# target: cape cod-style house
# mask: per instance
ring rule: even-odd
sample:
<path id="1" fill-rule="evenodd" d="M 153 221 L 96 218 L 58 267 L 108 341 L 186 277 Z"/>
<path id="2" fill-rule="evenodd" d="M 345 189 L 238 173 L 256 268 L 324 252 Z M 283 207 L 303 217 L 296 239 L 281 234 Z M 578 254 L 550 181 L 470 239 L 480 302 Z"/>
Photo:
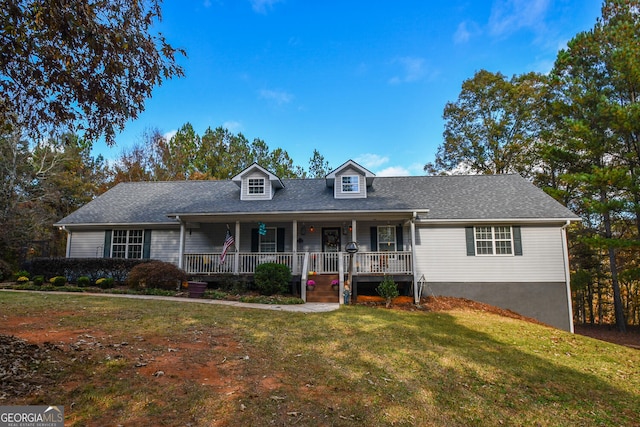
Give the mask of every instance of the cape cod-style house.
<path id="1" fill-rule="evenodd" d="M 392 276 L 405 295 L 413 295 L 417 303 L 421 296 L 457 296 L 484 302 L 515 311 L 562 329 L 573 331 L 567 247 L 565 229 L 577 216 L 519 175 L 378 177 L 351 159 L 321 179 L 281 179 L 257 164 L 252 165 L 228 181 L 189 181 L 121 183 L 56 223 L 68 233 L 66 257 L 115 257 L 156 259 L 175 263 L 191 276 L 206 280 L 221 274 L 252 274 L 258 263 L 275 262 L 288 264 L 294 276 L 294 291 L 307 301 L 317 301 L 320 295 L 339 303 L 350 272 L 352 297 L 372 292 L 385 275 Z M 358 251 L 350 255 L 345 249 L 348 242 L 356 242 Z M 234 241 L 221 257 L 228 233 Z M 313 291 L 307 291 L 305 284 L 311 279 L 318 284 Z"/>

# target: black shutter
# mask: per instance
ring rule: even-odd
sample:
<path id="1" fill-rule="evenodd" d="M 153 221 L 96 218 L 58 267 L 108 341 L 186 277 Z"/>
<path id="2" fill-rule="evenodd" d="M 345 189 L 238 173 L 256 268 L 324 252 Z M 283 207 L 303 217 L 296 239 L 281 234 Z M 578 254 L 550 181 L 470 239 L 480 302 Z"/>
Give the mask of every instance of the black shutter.
<path id="1" fill-rule="evenodd" d="M 251 231 L 251 252 L 258 252 L 259 250 L 259 236 L 258 229 L 254 227 Z"/>
<path id="2" fill-rule="evenodd" d="M 378 250 L 377 245 L 378 247 L 377 228 L 376 226 L 372 226 L 370 229 L 370 233 L 371 245 L 370 251 L 376 251 Z"/>
<path id="3" fill-rule="evenodd" d="M 112 231 L 113 230 L 105 230 L 105 235 L 103 251 L 103 257 L 106 258 L 110 258 L 111 252 Z"/>
<path id="4" fill-rule="evenodd" d="M 277 247 L 276 251 L 279 252 L 284 252 L 285 244 L 285 228 L 277 228 Z"/>
<path id="5" fill-rule="evenodd" d="M 150 257 L 151 243 L 151 234 L 152 230 L 150 229 L 146 229 L 144 230 L 143 241 L 143 245 L 142 258 L 145 259 L 149 259 Z"/>
<path id="6" fill-rule="evenodd" d="M 522 248 L 521 231 L 520 226 L 513 226 L 512 229 L 513 233 L 514 249 L 514 255 L 517 256 L 521 256 L 523 255 Z"/>
<path id="7" fill-rule="evenodd" d="M 396 250 L 399 251 L 403 251 L 403 227 L 399 224 L 396 228 Z"/>
<path id="8" fill-rule="evenodd" d="M 475 252 L 474 231 L 474 227 L 465 227 L 466 243 L 466 248 L 467 256 L 475 256 Z"/>

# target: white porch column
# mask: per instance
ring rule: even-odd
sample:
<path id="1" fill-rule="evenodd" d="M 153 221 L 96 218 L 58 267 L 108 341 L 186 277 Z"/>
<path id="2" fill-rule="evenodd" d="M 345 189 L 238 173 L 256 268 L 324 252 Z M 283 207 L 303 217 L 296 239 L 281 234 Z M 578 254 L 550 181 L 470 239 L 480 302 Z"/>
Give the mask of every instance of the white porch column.
<path id="1" fill-rule="evenodd" d="M 351 222 L 352 231 L 351 232 L 351 241 L 355 241 L 357 244 L 356 238 L 357 234 L 356 229 L 356 221 L 354 218 Z M 373 250 L 372 248 L 371 250 Z"/>
<path id="2" fill-rule="evenodd" d="M 240 222 L 236 220 L 235 227 L 235 234 L 234 238 L 235 242 L 234 247 L 235 248 L 234 255 L 234 271 L 233 269 L 234 274 L 238 274 L 239 270 L 239 257 L 240 257 L 239 253 L 238 248 L 240 248 Z"/>
<path id="3" fill-rule="evenodd" d="M 419 301 L 418 282 L 416 267 L 416 248 L 415 223 L 415 219 L 418 213 L 414 212 L 411 220 L 410 221 L 410 235 L 411 241 L 412 267 L 413 277 L 414 299 L 414 303 L 419 305 Z"/>
<path id="4" fill-rule="evenodd" d="M 292 226 L 293 230 L 292 235 L 292 250 L 293 254 L 292 265 L 292 274 L 297 274 L 298 270 L 299 271 L 297 263 L 298 239 L 298 222 L 294 219 L 292 222 Z"/>
<path id="5" fill-rule="evenodd" d="M 178 267 L 182 269 L 183 268 L 184 260 L 185 237 L 185 223 L 182 222 L 179 216 L 175 217 L 180 223 L 180 228 L 179 249 L 179 254 Z"/>

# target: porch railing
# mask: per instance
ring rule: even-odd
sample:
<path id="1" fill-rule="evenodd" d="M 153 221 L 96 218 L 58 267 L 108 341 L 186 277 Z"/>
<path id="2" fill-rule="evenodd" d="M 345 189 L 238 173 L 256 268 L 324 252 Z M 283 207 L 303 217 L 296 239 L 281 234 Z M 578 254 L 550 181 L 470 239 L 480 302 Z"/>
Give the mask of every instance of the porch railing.
<path id="1" fill-rule="evenodd" d="M 183 267 L 187 274 L 206 275 L 230 273 L 241 274 L 253 274 L 258 264 L 273 262 L 287 265 L 295 276 L 302 273 L 304 257 L 308 254 L 304 252 L 250 253 L 241 252 L 237 253 L 228 253 L 224 263 L 220 263 L 220 253 L 202 253 L 184 254 Z M 354 274 L 412 274 L 411 252 L 359 252 L 354 255 Z M 344 268 L 348 265 L 349 254 L 342 252 L 309 252 L 307 260 L 307 270 L 321 274 L 328 273 L 334 274 L 339 273 L 339 257 L 342 256 Z"/>
<path id="2" fill-rule="evenodd" d="M 248 274 L 254 273 L 257 265 L 270 262 L 284 264 L 290 268 L 293 274 L 300 274 L 302 266 L 302 261 L 305 254 L 303 253 L 280 252 L 276 253 L 227 253 L 224 264 L 220 262 L 220 253 L 197 253 L 184 255 L 183 266 L 184 270 L 189 274 L 197 274 L 204 275 L 229 273 Z"/>

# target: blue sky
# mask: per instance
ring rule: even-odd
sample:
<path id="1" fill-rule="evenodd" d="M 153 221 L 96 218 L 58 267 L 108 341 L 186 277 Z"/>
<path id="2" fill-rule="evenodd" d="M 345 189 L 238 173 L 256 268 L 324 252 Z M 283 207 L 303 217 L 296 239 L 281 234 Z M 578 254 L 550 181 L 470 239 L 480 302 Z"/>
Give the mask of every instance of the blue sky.
<path id="1" fill-rule="evenodd" d="M 510 76 L 531 71 L 549 72 L 558 52 L 578 32 L 591 29 L 600 15 L 602 0 L 340 0 L 164 0 L 163 19 L 158 28 L 172 45 L 186 49 L 189 57 L 179 60 L 187 76 L 164 82 L 147 102 L 145 111 L 116 138 L 117 145 L 109 149 L 98 143 L 94 148 L 108 159 L 117 159 L 122 149 L 142 140 L 144 129 L 156 128 L 169 135 L 189 121 L 198 133 L 220 126 L 251 139 L 261 138 L 272 148 L 284 148 L 297 165 L 307 168 L 314 149 L 318 149 L 333 168 L 352 158 L 379 176 L 421 175 L 424 164 L 433 160 L 445 126 L 441 116 L 446 103 L 457 99 L 463 82 L 481 68 Z"/>

